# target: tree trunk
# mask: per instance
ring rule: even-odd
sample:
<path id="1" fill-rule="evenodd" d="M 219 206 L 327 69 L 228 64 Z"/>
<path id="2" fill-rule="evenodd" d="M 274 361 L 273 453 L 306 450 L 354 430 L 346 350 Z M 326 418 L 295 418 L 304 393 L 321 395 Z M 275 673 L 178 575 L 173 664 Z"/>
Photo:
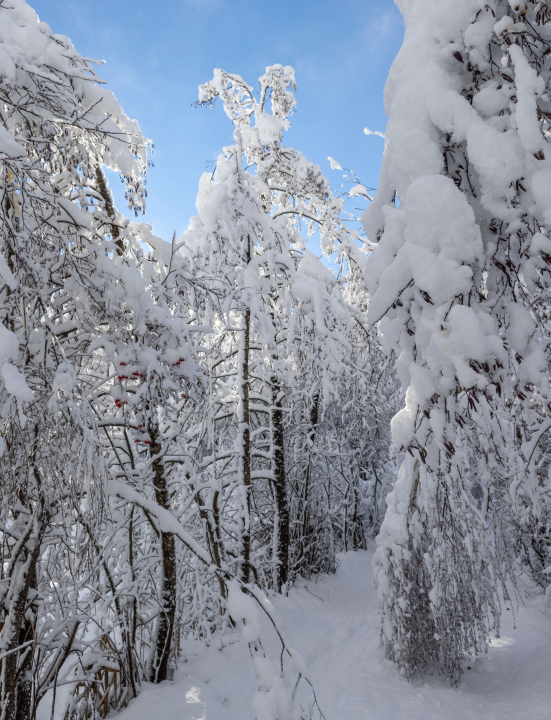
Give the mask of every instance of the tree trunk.
<path id="1" fill-rule="evenodd" d="M 206 537 L 211 556 L 217 568 L 222 569 L 222 543 L 220 535 L 220 531 L 218 501 L 219 492 L 215 491 L 212 498 L 212 506 L 207 510 L 200 491 L 196 491 L 194 486 L 190 481 L 190 476 L 186 474 L 186 478 L 193 492 L 196 492 L 199 515 L 204 525 L 206 532 Z M 220 574 L 218 577 L 221 598 L 226 599 L 226 587 L 223 578 Z"/>
<path id="2" fill-rule="evenodd" d="M 15 650 L 21 645 L 21 638 L 25 636 L 25 641 L 31 640 L 34 633 L 32 626 L 28 629 L 25 615 L 29 590 L 35 585 L 36 569 L 42 546 L 42 539 L 45 527 L 42 519 L 36 517 L 31 520 L 32 525 L 26 533 L 27 549 L 21 549 L 21 557 L 15 561 L 11 572 L 10 587 L 8 591 L 9 603 L 4 609 L 6 613 L 0 644 L 2 653 L 9 653 L 1 662 L 1 720 L 27 720 L 30 712 L 31 694 L 30 672 L 32 663 L 32 645 L 20 651 Z M 20 668 L 19 666 L 20 653 L 24 653 L 28 651 Z"/>
<path id="3" fill-rule="evenodd" d="M 20 659 L 23 655 L 23 660 L 20 664 L 18 673 L 17 694 L 17 720 L 27 720 L 31 717 L 32 697 L 32 678 L 33 656 L 33 645 L 24 648 L 21 652 Z M 34 629 L 35 625 L 33 621 L 36 621 L 36 606 L 32 611 L 33 619 L 29 618 L 25 615 L 19 635 L 19 646 L 34 640 L 35 633 Z M 32 572 L 32 577 L 30 589 L 36 589 L 36 566 Z"/>
<path id="4" fill-rule="evenodd" d="M 311 467 L 311 458 L 315 437 L 319 414 L 319 393 L 313 399 L 313 404 L 310 413 L 310 429 L 308 434 L 307 445 L 308 458 L 306 467 L 304 488 L 302 502 L 302 507 L 301 536 L 299 542 L 299 554 L 296 563 L 295 570 L 300 570 L 303 563 L 306 552 L 309 514 L 308 513 L 308 505 L 310 485 Z"/>
<path id="5" fill-rule="evenodd" d="M 250 555 L 251 545 L 250 522 L 251 498 L 251 454 L 250 431 L 249 366 L 251 313 L 247 308 L 244 314 L 244 326 L 241 338 L 240 366 L 241 404 L 239 415 L 239 429 L 241 438 L 240 466 L 239 470 L 242 495 L 242 505 L 240 517 L 240 534 L 241 546 L 239 556 L 239 578 L 243 583 L 248 583 L 250 578 Z"/>
<path id="6" fill-rule="evenodd" d="M 244 313 L 243 330 L 240 336 L 240 344 L 238 362 L 238 372 L 241 396 L 238 410 L 239 430 L 241 444 L 239 462 L 238 476 L 242 498 L 240 514 L 240 531 L 238 569 L 238 578 L 245 583 L 249 582 L 251 569 L 250 564 L 251 540 L 250 521 L 251 499 L 251 451 L 250 428 L 250 379 L 249 374 L 251 327 L 251 312 L 248 306 Z M 245 253 L 244 262 L 247 266 L 251 260 L 251 239 L 248 235 Z"/>
<path id="7" fill-rule="evenodd" d="M 105 207 L 108 215 L 111 219 L 115 219 L 115 212 L 111 198 L 107 186 L 104 173 L 99 165 L 96 168 L 96 179 L 98 191 L 105 203 Z M 123 241 L 120 237 L 120 231 L 118 226 L 113 223 L 111 226 L 111 236 L 113 241 L 117 248 L 117 255 L 122 256 L 124 252 L 124 245 Z"/>
<path id="8" fill-rule="evenodd" d="M 161 531 L 160 535 L 162 564 L 161 591 L 161 610 L 158 620 L 156 639 L 149 671 L 149 681 L 155 683 L 159 683 L 167 679 L 168 675 L 170 654 L 173 639 L 176 605 L 176 587 L 177 583 L 175 538 L 173 533 Z M 152 464 L 154 475 L 154 483 L 156 502 L 166 510 L 170 510 L 170 501 L 167 481 L 162 460 L 157 457 Z M 151 452 L 152 456 L 160 456 L 161 448 L 157 427 L 149 426 L 149 433 L 151 440 Z"/>
<path id="9" fill-rule="evenodd" d="M 275 375 L 272 379 L 272 414 L 273 451 L 276 503 L 276 514 L 274 526 L 275 576 L 275 587 L 277 592 L 281 592 L 282 586 L 288 582 L 289 570 L 289 510 L 287 494 L 284 449 L 283 413 L 280 395 L 281 386 Z"/>

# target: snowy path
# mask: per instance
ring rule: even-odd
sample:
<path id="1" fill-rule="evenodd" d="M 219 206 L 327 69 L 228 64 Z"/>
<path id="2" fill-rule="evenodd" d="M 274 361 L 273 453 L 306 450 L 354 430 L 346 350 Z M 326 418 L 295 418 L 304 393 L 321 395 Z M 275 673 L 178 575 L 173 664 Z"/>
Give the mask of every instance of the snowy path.
<path id="1" fill-rule="evenodd" d="M 461 689 L 452 689 L 439 678 L 428 676 L 423 681 L 409 683 L 400 676 L 395 666 L 382 658 L 378 645 L 378 628 L 375 591 L 372 586 L 371 553 L 360 552 L 343 555 L 336 576 L 325 576 L 292 590 L 289 597 L 275 600 L 276 613 L 291 645 L 301 652 L 308 664 L 320 705 L 328 720 L 551 720 L 551 611 L 536 603 L 519 611 L 515 630 L 511 611 L 504 611 L 502 639 L 494 642 L 488 655 L 466 670 Z M 236 644 L 222 651 L 212 648 L 206 650 L 197 645 L 187 646 L 188 662 L 180 667 L 175 683 L 147 689 L 119 717 L 123 720 L 253 720 L 250 700 L 255 688 L 248 657 L 242 645 Z"/>
<path id="2" fill-rule="evenodd" d="M 544 614 L 534 609 L 520 611 L 517 618 L 517 630 L 513 629 L 512 612 L 504 611 L 502 639 L 493 645 L 488 655 L 466 670 L 461 688 L 455 691 L 439 678 L 425 677 L 425 682 L 408 683 L 398 673 L 394 665 L 383 659 L 379 650 L 376 596 L 371 577 L 371 553 L 349 553 L 343 557 L 336 577 L 323 577 L 307 587 L 321 599 L 310 596 L 308 610 L 304 602 L 305 590 L 293 593 L 283 608 L 288 634 L 307 660 L 320 702 L 330 720 L 442 720 L 446 718 L 457 720 L 551 720 L 551 612 Z"/>

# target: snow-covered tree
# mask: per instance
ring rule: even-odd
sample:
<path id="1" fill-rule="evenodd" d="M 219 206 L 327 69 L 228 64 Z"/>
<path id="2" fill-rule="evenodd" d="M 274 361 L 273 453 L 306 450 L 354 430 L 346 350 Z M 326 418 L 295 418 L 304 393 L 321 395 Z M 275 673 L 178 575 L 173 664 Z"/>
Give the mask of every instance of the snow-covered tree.
<path id="1" fill-rule="evenodd" d="M 70 654 L 79 622 L 74 613 L 74 603 L 78 603 L 78 588 L 67 588 L 66 570 L 56 561 L 54 549 L 71 536 L 85 507 L 98 513 L 105 467 L 97 458 L 93 422 L 76 381 L 97 328 L 112 312 L 109 288 L 117 282 L 110 267 L 126 232 L 121 228 L 114 232 L 113 208 L 101 173 L 102 164 L 120 172 L 126 183 L 129 205 L 137 211 L 143 207 L 146 142 L 136 123 L 128 119 L 110 92 L 101 87 L 91 62 L 81 57 L 66 38 L 53 35 L 23 0 L 0 3 L 0 30 L 2 61 L 0 80 L 0 233 L 2 366 L 1 405 L 2 427 L 2 581 L 0 591 L 2 626 L 0 638 L 2 718 L 28 718 L 40 693 L 47 690 Z M 51 598 L 54 583 L 68 592 Z M 31 682 L 31 674 L 41 675 L 40 682 Z"/>
<path id="2" fill-rule="evenodd" d="M 325 409 L 336 397 L 336 383 L 344 370 L 343 357 L 350 347 L 343 328 L 354 325 L 353 314 L 342 297 L 342 282 L 305 248 L 308 236 L 317 230 L 325 252 L 345 252 L 365 263 L 354 241 L 357 236 L 346 229 L 341 217 L 342 201 L 334 197 L 320 169 L 299 152 L 283 144 L 283 130 L 288 127 L 294 104 L 294 75 L 291 68 L 274 65 L 259 80 L 259 98 L 241 78 L 216 69 L 213 80 L 200 88 L 200 102 L 210 105 L 219 96 L 235 126 L 234 145 L 225 149 L 212 178 L 204 174 L 198 204 L 200 213 L 183 240 L 199 265 L 201 253 L 211 256 L 209 275 L 222 280 L 231 296 L 224 308 L 241 313 L 241 320 L 224 321 L 219 339 L 241 327 L 241 350 L 230 343 L 227 357 L 241 358 L 234 370 L 241 373 L 235 397 L 244 414 L 240 422 L 247 438 L 251 421 L 256 448 L 252 451 L 244 440 L 240 454 L 248 495 L 253 498 L 258 525 L 273 528 L 272 576 L 278 590 L 299 571 L 305 570 L 303 544 L 296 531 L 309 525 L 306 503 L 313 505 L 317 490 L 310 494 L 310 468 L 300 453 L 312 440 L 311 430 L 302 437 L 304 416 L 323 415 Z M 258 551 L 264 557 L 267 538 L 257 529 Z M 295 478 L 288 478 L 286 455 L 291 450 Z M 228 377 L 228 367 L 221 359 L 215 362 L 223 377 Z M 225 411 L 214 415 L 227 423 L 227 394 Z M 319 559 L 328 554 L 328 547 L 319 545 Z M 293 555 L 294 568 L 289 566 L 289 547 Z M 321 508 L 316 518 L 329 517 Z M 332 567 L 328 555 L 324 567 Z M 255 572 L 267 573 L 255 566 Z"/>
<path id="3" fill-rule="evenodd" d="M 500 604 L 496 581 L 510 573 L 515 548 L 510 536 L 514 527 L 544 528 L 542 492 L 548 470 L 540 442 L 549 425 L 549 337 L 548 310 L 550 242 L 548 235 L 551 153 L 549 147 L 549 8 L 546 2 L 521 3 L 503 0 L 405 0 L 399 3 L 406 25 L 405 41 L 389 75 L 386 94 L 388 125 L 380 187 L 363 220 L 369 239 L 379 243 L 368 263 L 369 319 L 379 324 L 386 347 L 395 351 L 397 372 L 407 393 L 405 406 L 392 421 L 395 445 L 407 451 L 378 541 L 375 563 L 382 616 L 382 639 L 387 652 L 410 675 L 434 660 L 454 683 L 459 681 L 465 656 L 484 652 L 489 633 L 499 627 Z"/>
<path id="4" fill-rule="evenodd" d="M 207 641 L 244 623 L 243 636 L 250 649 L 260 688 L 253 703 L 258 718 L 297 719 L 293 698 L 304 667 L 283 639 L 263 592 L 284 591 L 299 574 L 333 570 L 338 550 L 361 547 L 379 525 L 381 501 L 389 474 L 387 416 L 397 399 L 396 387 L 373 332 L 364 324 L 367 301 L 361 282 L 368 261 L 343 221 L 342 207 L 319 168 L 282 142 L 294 104 L 294 70 L 274 64 L 261 76 L 258 96 L 240 77 L 220 71 L 200 91 L 201 102 L 211 104 L 219 95 L 235 129 L 233 140 L 220 157 L 214 173 L 201 178 L 196 217 L 183 237 L 166 244 L 144 223 L 130 221 L 116 209 L 103 169 L 114 170 L 124 182 L 130 211 L 144 211 L 147 141 L 94 72 L 94 62 L 80 56 L 67 38 L 54 35 L 23 0 L 0 0 L 0 617 L 1 719 L 34 718 L 41 702 L 70 720 L 107 715 L 135 697 L 143 680 L 158 683 L 170 677 L 184 636 Z M 268 616 L 282 643 L 277 665 L 270 662 L 259 634 L 258 612 Z M 308 237 L 317 232 L 325 254 L 336 253 L 349 275 L 334 274 L 307 249 Z"/>

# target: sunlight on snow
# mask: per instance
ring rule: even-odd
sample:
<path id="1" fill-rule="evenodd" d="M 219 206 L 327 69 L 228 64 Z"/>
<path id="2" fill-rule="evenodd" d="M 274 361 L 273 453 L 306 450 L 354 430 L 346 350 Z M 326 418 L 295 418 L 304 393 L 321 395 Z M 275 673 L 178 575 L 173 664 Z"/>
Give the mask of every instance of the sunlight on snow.
<path id="1" fill-rule="evenodd" d="M 516 640 L 510 637 L 503 637 L 499 638 L 495 638 L 490 641 L 490 646 L 495 647 L 504 647 L 514 645 L 516 642 Z"/>
<path id="2" fill-rule="evenodd" d="M 192 687 L 186 694 L 185 696 L 187 703 L 201 703 L 200 693 L 200 689 L 196 687 Z"/>
<path id="3" fill-rule="evenodd" d="M 189 710 L 190 714 L 189 716 L 190 720 L 207 720 L 207 713 L 205 705 L 201 698 L 201 690 L 197 687 L 192 686 L 185 694 L 185 699 L 187 704 L 196 706 Z M 202 706 L 199 709 L 198 705 Z"/>

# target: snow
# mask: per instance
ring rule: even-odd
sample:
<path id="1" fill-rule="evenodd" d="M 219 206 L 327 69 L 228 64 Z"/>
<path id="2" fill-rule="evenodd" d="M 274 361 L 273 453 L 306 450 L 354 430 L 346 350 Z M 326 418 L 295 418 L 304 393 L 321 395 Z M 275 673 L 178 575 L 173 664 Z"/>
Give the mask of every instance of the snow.
<path id="1" fill-rule="evenodd" d="M 244 621 L 242 629 L 242 636 L 246 642 L 253 642 L 260 638 L 261 630 L 261 612 L 258 605 L 254 599 L 244 593 L 237 581 L 232 581 L 229 585 L 228 599 L 227 603 L 228 611 L 235 622 Z M 263 658 L 255 658 L 259 661 Z"/>
<path id="2" fill-rule="evenodd" d="M 551 210 L 549 210 L 549 197 L 551 197 L 551 170 L 547 169 L 535 172 L 531 179 L 531 189 L 536 203 L 547 225 L 551 225 Z M 536 252 L 543 249 L 541 242 L 541 238 L 547 239 L 547 248 L 544 252 L 549 252 L 549 240 L 539 233 L 535 233 L 532 245 L 532 250 Z M 540 238 L 540 247 L 535 247 L 534 242 L 536 238 Z"/>
<path id="3" fill-rule="evenodd" d="M 0 127 L 0 154 L 12 159 L 21 157 L 25 155 L 25 150 L 1 124 Z M 2 56 L 0 54 L 0 64 L 2 60 Z"/>
<path id="4" fill-rule="evenodd" d="M 34 398 L 34 395 L 26 383 L 24 375 L 11 363 L 3 363 L 0 370 L 6 389 L 9 394 L 13 395 L 22 401 L 32 402 Z"/>
<path id="5" fill-rule="evenodd" d="M 384 659 L 380 650 L 376 593 L 373 587 L 370 552 L 357 551 L 339 556 L 339 568 L 335 575 L 321 576 L 315 581 L 299 581 L 287 596 L 274 598 L 274 615 L 291 643 L 303 657 L 320 706 L 327 720 L 505 720 L 549 720 L 551 611 L 544 595 L 530 600 L 514 614 L 514 606 L 504 605 L 501 637 L 493 639 L 487 656 L 475 662 L 466 662 L 462 685 L 452 690 L 444 680 L 427 672 L 424 678 L 407 682 L 394 664 Z M 237 635 L 214 641 L 208 648 L 197 642 L 184 643 L 182 658 L 173 682 L 155 686 L 147 685 L 138 698 L 117 717 L 121 720 L 149 720 L 153 717 L 165 720 L 254 720 L 251 701 L 256 689 L 248 648 Z M 271 667 L 256 658 L 255 663 L 258 676 L 265 670 L 271 676 Z M 301 697 L 306 702 L 308 694 L 303 688 Z"/>
<path id="6" fill-rule="evenodd" d="M 385 134 L 379 131 L 373 131 L 366 127 L 364 127 L 364 134 L 370 136 L 368 135 L 373 135 L 378 136 L 386 140 L 385 135 Z"/>
<path id="7" fill-rule="evenodd" d="M 354 186 L 349 190 L 349 194 L 351 197 L 354 196 L 359 195 L 367 197 L 370 197 L 367 192 L 367 190 L 365 186 L 360 184 L 358 184 Z"/>
<path id="8" fill-rule="evenodd" d="M 234 141 L 199 182 L 196 217 L 177 248 L 154 236 L 150 225 L 131 223 L 115 213 L 93 168 L 105 164 L 125 175 L 130 207 L 143 208 L 146 141 L 69 42 L 53 36 L 22 0 L 15 0 L 0 28 L 0 76 L 19 85 L 34 72 L 68 110 L 83 106 L 75 126 L 84 138 L 105 131 L 92 152 L 83 140 L 75 161 L 34 203 L 23 201 L 39 176 L 27 175 L 35 140 L 13 110 L 0 127 L 0 159 L 7 157 L 18 171 L 4 173 L 7 215 L 17 242 L 37 235 L 28 213 L 45 200 L 54 251 L 21 265 L 25 244 L 0 254 L 0 274 L 13 292 L 9 308 L 33 308 L 32 299 L 62 295 L 39 314 L 33 310 L 0 329 L 0 388 L 8 399 L 1 416 L 25 430 L 22 402 L 33 402 L 45 397 L 52 420 L 74 410 L 76 422 L 26 435 L 45 468 L 49 505 L 59 505 L 56 486 L 81 452 L 76 470 L 90 489 L 73 498 L 90 516 L 83 528 L 91 539 L 97 522 L 91 488 L 111 504 L 92 550 L 107 577 L 77 611 L 87 621 L 71 635 L 63 591 L 82 599 L 60 554 L 54 580 L 45 575 L 27 600 L 30 616 L 38 615 L 47 659 L 62 631 L 90 684 L 98 667 L 122 671 L 108 656 L 121 639 L 119 599 L 135 597 L 141 640 L 135 643 L 137 676 L 155 676 L 163 643 L 161 610 L 174 607 L 168 571 L 174 550 L 153 551 L 159 529 L 183 542 L 178 603 L 187 604 L 199 641 L 185 640 L 175 678 L 159 687 L 148 686 L 121 716 L 127 720 L 146 718 L 293 720 L 388 718 L 548 718 L 551 595 L 533 595 L 522 608 L 507 607 L 507 577 L 523 559 L 516 556 L 534 544 L 551 511 L 545 503 L 548 443 L 549 376 L 549 299 L 551 153 L 546 153 L 549 131 L 549 74 L 516 43 L 531 26 L 507 17 L 480 0 L 397 0 L 405 15 L 406 37 L 386 87 L 389 126 L 384 134 L 385 152 L 380 188 L 365 215 L 369 261 L 342 220 L 343 198 L 334 198 L 320 168 L 281 140 L 295 105 L 294 69 L 273 64 L 260 79 L 260 99 L 241 78 L 218 69 L 200 91 L 201 103 L 220 97 L 235 128 Z M 301 529 L 292 568 L 331 567 L 336 547 L 349 547 L 349 506 L 357 529 L 369 496 L 355 480 L 363 453 L 345 413 L 369 425 L 362 400 L 373 389 L 354 360 L 376 340 L 363 326 L 367 297 L 356 269 L 370 291 L 369 318 L 397 358 L 406 404 L 391 423 L 394 440 L 404 458 L 378 540 L 378 551 L 341 554 L 337 574 L 298 581 L 287 596 L 267 596 L 248 580 L 248 569 L 263 588 L 286 586 L 286 537 L 281 502 L 270 506 L 269 487 L 289 489 L 288 507 L 305 506 L 288 524 Z M 337 457 L 345 484 L 343 526 L 331 497 L 311 514 L 326 480 L 311 460 Z M 14 598 L 2 639 L 13 639 L 26 578 L 39 576 L 40 564 L 19 569 L 13 553 L 10 592 Z M 304 246 L 316 227 L 325 254 L 337 250 L 350 274 L 336 276 Z M 59 522 L 38 516 L 34 542 L 57 548 Z M 130 514 L 127 561 L 116 529 L 124 529 L 129 507 L 143 511 L 152 527 L 141 534 Z M 340 411 L 325 450 L 317 429 L 335 397 Z M 286 480 L 278 475 L 281 414 L 291 443 Z M 77 226 L 85 253 L 71 254 L 73 237 L 56 228 L 69 222 Z M 84 411 L 93 409 L 110 445 L 100 446 Z M 78 692 L 82 680 L 67 666 L 58 684 Z M 108 647 L 85 647 L 91 622 L 106 639 Z M 59 269 L 90 258 L 93 273 Z M 151 582 L 133 568 L 153 556 Z M 124 427 L 132 433 L 121 461 L 118 442 Z M 190 332 L 207 336 L 204 349 L 187 343 Z M 56 613 L 64 620 L 57 635 L 47 629 Z M 536 576 L 551 572 L 548 557 L 532 571 Z M 74 429 L 72 445 L 50 440 Z M 509 2 L 514 13 L 528 13 L 532 5 Z M 62 690 L 57 715 L 63 718 L 68 689 Z M 368 195 L 359 179 L 348 195 Z M 355 321 L 366 332 L 367 343 L 352 333 Z M 304 493 L 293 488 L 305 466 Z M 18 529 L 24 514 L 8 506 Z M 327 462 L 327 488 L 333 483 L 332 459 Z M 78 407 L 90 379 L 99 381 Z M 374 406 L 377 430 L 386 411 Z M 108 229 L 111 239 L 102 252 L 99 242 Z M 37 493 L 25 493 L 31 514 Z M 50 379 L 40 386 L 40 363 Z M 134 532 L 141 552 L 134 564 Z"/>
<path id="9" fill-rule="evenodd" d="M 15 361 L 17 359 L 19 352 L 19 343 L 16 335 L 1 323 L 0 324 L 0 358 L 7 360 L 11 360 Z"/>
<path id="10" fill-rule="evenodd" d="M 536 153 L 544 148 L 547 144 L 538 121 L 536 99 L 545 92 L 545 82 L 529 64 L 520 47 L 512 45 L 509 52 L 514 65 L 517 91 L 516 122 L 520 139 L 526 151 L 530 153 Z"/>

